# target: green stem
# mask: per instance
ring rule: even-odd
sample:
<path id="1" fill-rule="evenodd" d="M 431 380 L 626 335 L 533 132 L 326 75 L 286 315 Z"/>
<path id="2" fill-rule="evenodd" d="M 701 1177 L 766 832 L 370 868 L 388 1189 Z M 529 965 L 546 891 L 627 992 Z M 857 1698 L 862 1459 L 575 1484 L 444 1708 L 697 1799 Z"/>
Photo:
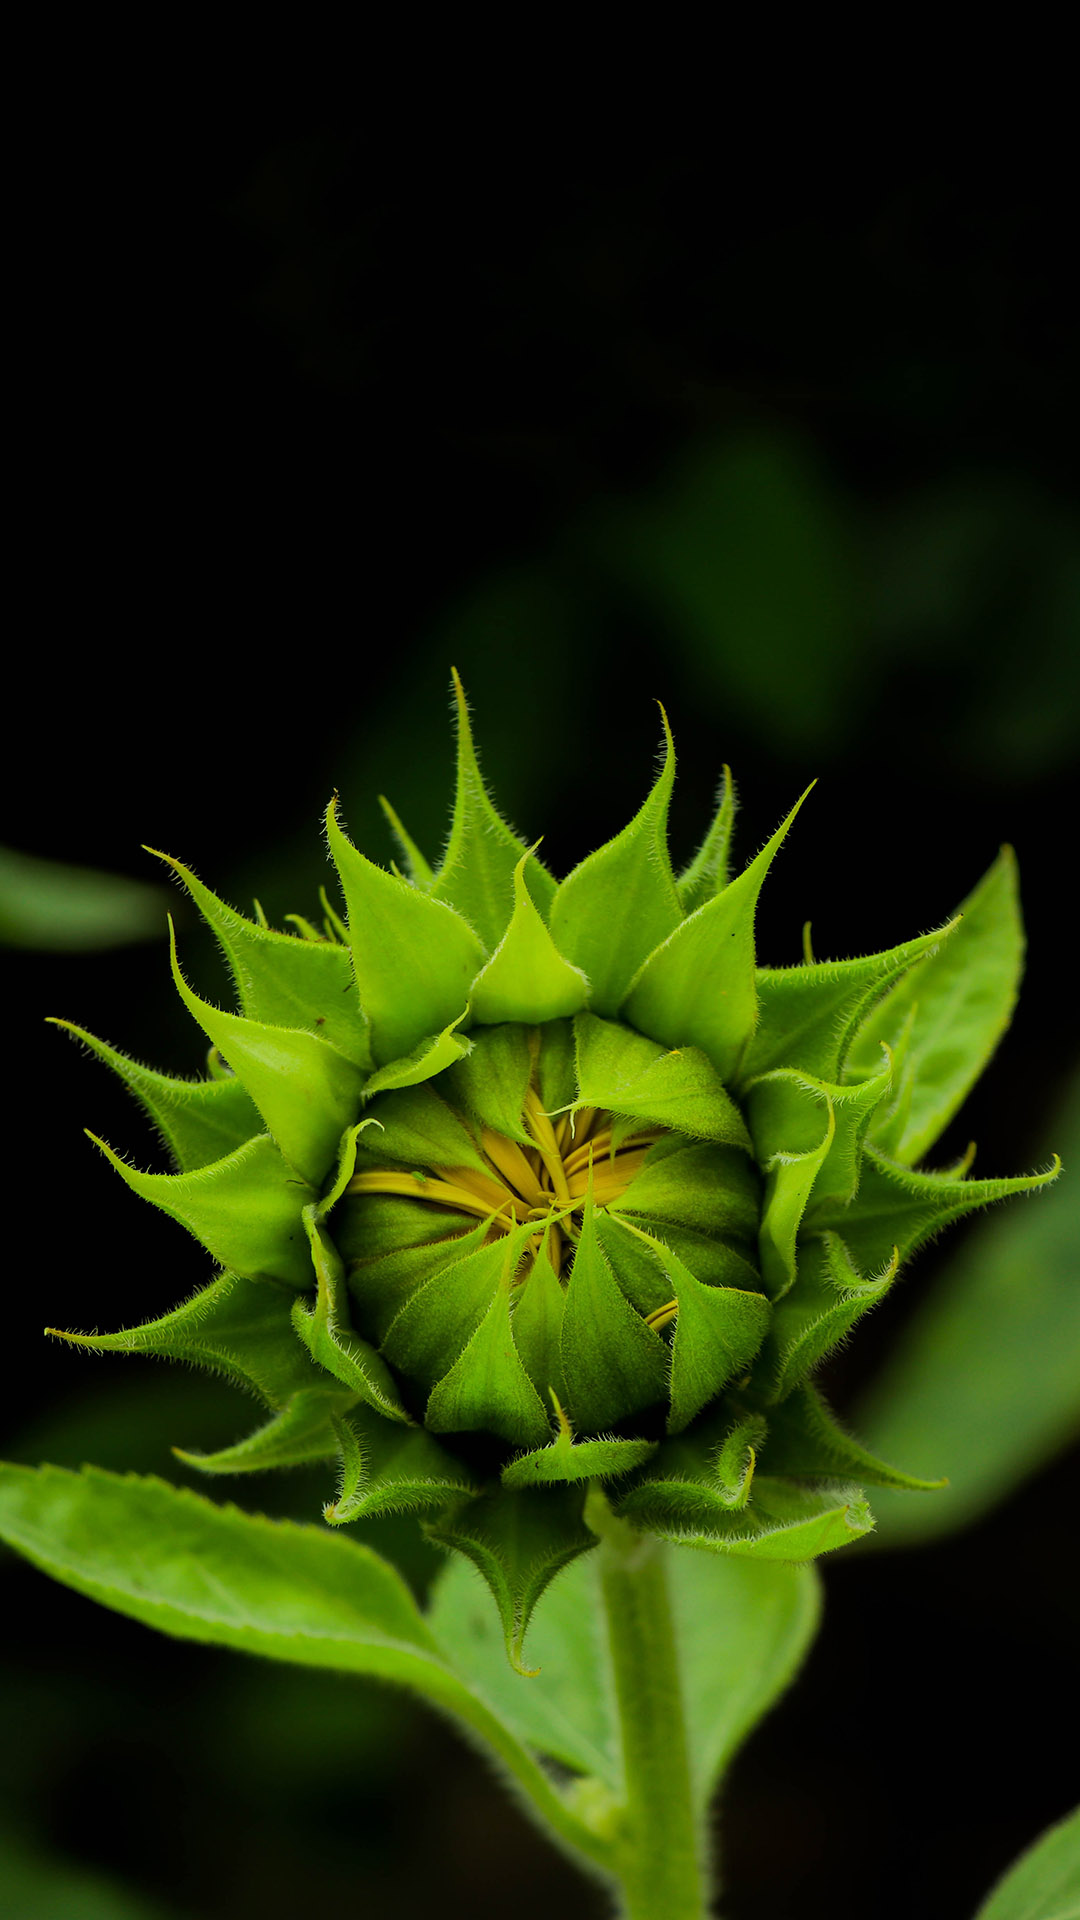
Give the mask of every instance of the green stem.
<path id="1" fill-rule="evenodd" d="M 616 1518 L 597 1488 L 589 1495 L 588 1522 L 600 1536 L 600 1575 L 621 1731 L 624 1784 L 624 1817 L 619 1838 L 617 1868 L 623 1887 L 625 1920 L 703 1920 L 709 1909 L 702 1837 L 694 1814 L 682 1692 L 662 1541 L 638 1533 Z"/>

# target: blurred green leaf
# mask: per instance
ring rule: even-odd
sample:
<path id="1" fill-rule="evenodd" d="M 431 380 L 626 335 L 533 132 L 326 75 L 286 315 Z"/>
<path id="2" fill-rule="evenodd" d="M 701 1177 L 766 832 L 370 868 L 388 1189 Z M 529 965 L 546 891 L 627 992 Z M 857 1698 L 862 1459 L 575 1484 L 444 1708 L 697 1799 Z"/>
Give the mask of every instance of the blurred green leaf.
<path id="1" fill-rule="evenodd" d="M 671 1589 L 685 1685 L 685 1704 L 691 1767 L 698 1804 L 704 1807 L 739 1746 L 793 1680 L 815 1637 L 821 1614 L 821 1583 L 816 1568 L 696 1552 L 690 1547 L 674 1549 L 670 1567 Z"/>
<path id="2" fill-rule="evenodd" d="M 21 1839 L 3 1834 L 0 1838 L 0 1910 L 12 1920 L 164 1920 L 163 1911 L 99 1872 L 31 1850 Z"/>
<path id="3" fill-rule="evenodd" d="M 802 746 L 831 739 L 847 728 L 849 684 L 866 673 L 854 618 L 853 565 L 842 507 L 812 455 L 792 441 L 760 431 L 704 443 L 667 475 L 650 498 L 603 511 L 592 532 L 605 564 L 632 584 L 656 608 L 672 646 L 681 646 L 706 691 L 716 691 L 769 739 Z"/>
<path id="4" fill-rule="evenodd" d="M 878 1544 L 899 1544 L 941 1535 L 978 1517 L 1080 1432 L 1080 1184 L 1074 1171 L 1053 1190 L 979 1226 L 900 1337 L 892 1357 L 853 1417 L 853 1426 L 873 1451 L 930 1477 L 948 1475 L 948 1488 L 923 1501 L 885 1490 L 874 1496 Z M 1067 1167 L 1080 1161 L 1080 1083 L 1076 1081 L 1054 1139 Z"/>
<path id="5" fill-rule="evenodd" d="M 980 768 L 1022 779 L 1044 778 L 1074 755 L 1080 695 L 1080 578 L 1075 511 L 1026 473 L 967 472 L 942 475 L 925 489 L 904 493 L 863 520 L 864 576 L 878 672 L 892 660 L 924 662 L 939 674 L 947 661 L 969 667 L 967 698 L 952 737 L 954 751 Z M 1015 635 L 1023 633 L 1023 672 L 1018 673 Z"/>
<path id="6" fill-rule="evenodd" d="M 1045 1832 L 998 1884 L 976 1915 L 975 1920 L 1076 1920 L 1080 1913 L 1080 1813 L 1079 1809 Z"/>
<path id="7" fill-rule="evenodd" d="M 1007 846 L 958 910 L 960 924 L 938 950 L 917 963 L 889 992 L 860 1028 L 845 1062 L 848 1076 L 873 1073 L 880 1064 L 882 1044 L 893 1050 L 897 1085 L 893 1103 L 872 1124 L 870 1138 L 886 1153 L 908 1166 L 923 1160 L 987 1064 L 1011 1019 L 1022 971 L 1024 946 L 1015 857 Z"/>
<path id="8" fill-rule="evenodd" d="M 119 875 L 39 858 L 0 846 L 0 944 L 22 948 L 72 950 L 100 949 L 164 937 L 167 929 L 166 910 L 168 897 L 164 889 Z"/>

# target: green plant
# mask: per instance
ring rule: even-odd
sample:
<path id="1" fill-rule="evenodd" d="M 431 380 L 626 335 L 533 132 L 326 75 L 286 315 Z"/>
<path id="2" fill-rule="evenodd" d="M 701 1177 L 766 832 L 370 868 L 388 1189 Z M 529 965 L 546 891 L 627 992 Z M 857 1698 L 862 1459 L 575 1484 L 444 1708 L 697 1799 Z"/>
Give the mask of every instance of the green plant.
<path id="1" fill-rule="evenodd" d="M 412 1512 L 453 1561 L 425 1618 L 389 1564 L 342 1536 L 248 1516 L 152 1480 L 5 1469 L 0 1526 L 15 1546 L 68 1584 L 168 1632 L 409 1684 L 487 1741 L 550 1833 L 611 1884 L 635 1920 L 690 1920 L 709 1898 L 704 1821 L 711 1791 L 737 1744 L 795 1672 L 818 1617 L 813 1560 L 868 1533 L 867 1485 L 927 1493 L 936 1485 L 876 1458 L 840 1426 L 812 1381 L 816 1367 L 891 1288 L 905 1260 L 951 1220 L 1055 1178 L 972 1179 L 968 1160 L 940 1171 L 918 1170 L 1008 1025 L 1023 956 L 1013 859 L 1007 849 L 947 927 L 877 954 L 778 970 L 757 966 L 753 924 L 759 889 L 802 801 L 742 873 L 728 875 L 735 793 L 726 771 L 715 819 L 687 871 L 675 876 L 666 843 L 675 758 L 669 733 L 654 788 L 629 826 L 559 883 L 496 813 L 482 782 L 459 686 L 457 791 L 445 858 L 433 871 L 388 806 L 405 871 L 378 868 L 351 845 L 332 805 L 326 830 L 346 909 L 282 934 L 227 907 L 178 862 L 170 862 L 220 940 L 240 1005 L 225 1013 L 195 995 L 172 954 L 176 988 L 211 1044 L 207 1079 L 167 1078 L 72 1027 L 123 1079 L 163 1135 L 177 1170 L 143 1174 L 98 1142 L 128 1185 L 187 1227 L 215 1260 L 219 1277 L 166 1317 L 115 1334 L 61 1336 L 93 1349 L 157 1354 L 213 1368 L 261 1400 L 270 1414 L 250 1437 L 216 1454 L 180 1456 L 212 1476 L 336 1460 L 339 1480 L 323 1517 L 336 1529 L 363 1517 Z M 472 1563 L 491 1592 L 479 1614 Z M 492 1657 L 496 1617 L 508 1656 Z"/>

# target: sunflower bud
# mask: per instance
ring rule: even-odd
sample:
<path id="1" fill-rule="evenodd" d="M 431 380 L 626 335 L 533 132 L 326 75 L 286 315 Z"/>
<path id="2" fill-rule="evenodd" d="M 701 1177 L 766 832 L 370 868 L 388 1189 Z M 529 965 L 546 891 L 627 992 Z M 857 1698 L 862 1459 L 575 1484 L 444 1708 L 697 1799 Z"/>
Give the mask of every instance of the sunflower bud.
<path id="1" fill-rule="evenodd" d="M 387 806 L 406 871 L 378 867 L 352 845 L 332 805 L 326 830 L 345 908 L 285 934 L 231 910 L 178 862 L 169 862 L 218 937 L 239 997 L 233 1012 L 198 998 L 171 952 L 176 987 L 211 1046 L 208 1077 L 173 1081 L 72 1027 L 127 1083 L 171 1147 L 174 1171 L 141 1173 L 98 1142 L 128 1185 L 190 1229 L 220 1270 L 195 1298 L 156 1322 L 106 1336 L 65 1335 L 90 1347 L 172 1356 L 214 1368 L 266 1401 L 270 1417 L 252 1436 L 216 1454 L 180 1456 L 214 1475 L 337 1458 L 340 1480 L 329 1523 L 412 1510 L 435 1538 L 470 1555 L 489 1579 L 516 1659 L 531 1608 L 552 1574 L 595 1541 L 583 1515 L 589 1482 L 633 1525 L 712 1550 L 797 1561 L 856 1538 L 871 1525 L 862 1485 L 929 1486 L 870 1455 L 836 1422 L 811 1379 L 821 1360 L 890 1289 L 904 1261 L 933 1233 L 972 1209 L 1054 1178 L 971 1179 L 968 1166 L 915 1171 L 975 1080 L 1010 1017 L 1022 951 L 1013 859 L 1006 849 L 954 920 L 938 931 L 854 960 L 771 969 L 755 963 L 757 895 L 802 801 L 741 874 L 727 872 L 735 796 L 726 770 L 716 816 L 694 861 L 677 877 L 668 856 L 667 813 L 676 765 L 669 730 L 657 782 L 631 824 L 559 883 L 495 811 L 481 777 L 457 676 L 458 782 L 446 856 L 433 871 Z"/>

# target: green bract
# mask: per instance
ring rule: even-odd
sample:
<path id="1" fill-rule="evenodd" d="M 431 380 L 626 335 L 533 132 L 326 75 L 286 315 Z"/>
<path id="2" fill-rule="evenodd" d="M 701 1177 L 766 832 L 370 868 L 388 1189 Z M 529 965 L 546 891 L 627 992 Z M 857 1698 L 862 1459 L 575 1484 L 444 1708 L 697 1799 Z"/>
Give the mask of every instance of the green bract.
<path id="1" fill-rule="evenodd" d="M 596 1540 L 584 1516 L 590 1482 L 631 1525 L 714 1551 L 794 1562 L 853 1540 L 872 1525 L 861 1486 L 928 1487 L 868 1453 L 838 1425 L 811 1381 L 816 1365 L 889 1290 L 903 1261 L 941 1227 L 979 1206 L 1054 1178 L 971 1179 L 967 1166 L 916 1171 L 990 1055 L 1010 1016 L 1023 955 L 1013 860 L 1007 849 L 949 926 L 877 955 L 775 970 L 755 964 L 756 897 L 795 813 L 737 878 L 727 875 L 734 792 L 726 774 L 715 821 L 690 868 L 674 875 L 665 832 L 675 764 L 670 734 L 657 783 L 629 826 L 559 883 L 496 813 L 480 776 L 460 686 L 457 789 L 446 857 L 433 872 L 388 808 L 408 873 L 377 867 L 351 844 L 332 806 L 326 826 L 347 914 L 283 934 L 229 909 L 182 865 L 171 863 L 217 936 L 234 979 L 239 1010 L 219 1011 L 188 988 L 173 946 L 175 985 L 210 1042 L 210 1078 L 192 1083 L 157 1074 L 72 1027 L 127 1083 L 166 1139 L 176 1171 L 140 1173 L 99 1142 L 128 1185 L 188 1227 L 221 1271 L 196 1297 L 158 1321 L 106 1336 L 65 1335 L 91 1347 L 195 1360 L 256 1393 L 271 1415 L 251 1437 L 217 1454 L 181 1456 L 213 1474 L 337 1458 L 341 1475 L 329 1522 L 413 1510 L 438 1540 L 472 1557 L 492 1586 L 515 1661 L 532 1606 L 555 1572 Z"/>

